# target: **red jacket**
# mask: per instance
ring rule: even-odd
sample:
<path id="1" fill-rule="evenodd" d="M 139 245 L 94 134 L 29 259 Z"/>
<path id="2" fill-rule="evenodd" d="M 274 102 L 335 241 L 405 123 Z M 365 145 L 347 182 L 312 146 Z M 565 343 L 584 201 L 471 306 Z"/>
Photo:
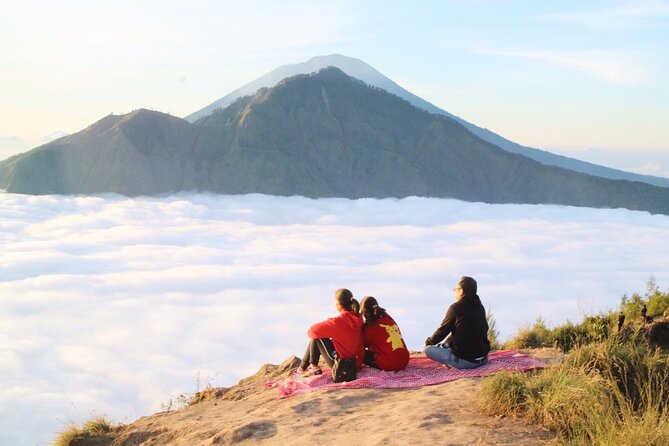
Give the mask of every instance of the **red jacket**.
<path id="1" fill-rule="evenodd" d="M 410 354 L 403 339 L 399 328 L 395 322 L 391 317 L 386 315 L 378 320 L 375 325 L 365 325 L 363 329 L 363 338 L 364 344 L 370 351 L 375 352 L 375 360 L 380 369 L 390 371 L 394 371 L 404 369 L 408 363 Z"/>
<path id="2" fill-rule="evenodd" d="M 345 358 L 356 357 L 356 362 L 359 369 L 362 365 L 364 360 L 364 348 L 362 342 L 362 317 L 358 314 L 348 311 L 341 311 L 339 315 L 313 325 L 308 330 L 309 339 L 330 338 L 339 357 Z"/>

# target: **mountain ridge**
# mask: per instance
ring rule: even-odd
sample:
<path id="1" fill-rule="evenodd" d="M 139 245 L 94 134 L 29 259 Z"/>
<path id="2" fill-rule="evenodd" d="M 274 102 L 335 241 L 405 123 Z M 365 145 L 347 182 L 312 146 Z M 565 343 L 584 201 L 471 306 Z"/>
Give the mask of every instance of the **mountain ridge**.
<path id="1" fill-rule="evenodd" d="M 239 88 L 199 110 L 184 117 L 191 123 L 222 107 L 228 106 L 237 98 L 252 94 L 260 88 L 272 87 L 288 76 L 299 74 L 307 74 L 329 66 L 335 66 L 351 76 L 374 86 L 379 87 L 408 101 L 418 107 L 433 113 L 444 115 L 461 123 L 471 132 L 483 139 L 507 151 L 520 154 L 546 165 L 551 165 L 605 178 L 644 182 L 661 187 L 669 187 L 669 178 L 638 174 L 607 167 L 565 156 L 555 154 L 545 150 L 524 146 L 511 141 L 485 128 L 480 127 L 444 110 L 406 90 L 378 71 L 361 60 L 338 54 L 325 56 L 316 56 L 302 63 L 284 65 Z"/>
<path id="2" fill-rule="evenodd" d="M 328 68 L 313 74 L 291 78 L 277 86 L 240 99 L 223 109 L 192 123 L 177 117 L 147 110 L 138 110 L 120 117 L 108 116 L 82 131 L 40 147 L 18 158 L 0 163 L 0 187 L 19 193 L 119 193 L 127 195 L 161 194 L 182 191 L 198 191 L 230 194 L 261 193 L 276 195 L 301 195 L 309 197 L 403 197 L 413 195 L 452 198 L 493 203 L 561 204 L 594 207 L 621 207 L 669 214 L 669 190 L 637 182 L 607 180 L 539 163 L 523 156 L 505 151 L 473 134 L 457 121 L 417 108 L 404 99 L 351 77 L 336 68 Z"/>

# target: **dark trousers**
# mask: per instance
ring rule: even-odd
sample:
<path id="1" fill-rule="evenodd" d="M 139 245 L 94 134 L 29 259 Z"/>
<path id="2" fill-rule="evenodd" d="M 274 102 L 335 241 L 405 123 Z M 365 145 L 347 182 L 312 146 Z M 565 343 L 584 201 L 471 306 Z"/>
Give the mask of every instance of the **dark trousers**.
<path id="1" fill-rule="evenodd" d="M 302 369 L 306 369 L 309 364 L 314 365 L 318 365 L 319 361 L 322 356 L 327 365 L 331 368 L 334 364 L 334 359 L 337 355 L 332 342 L 330 338 L 319 338 L 310 340 L 300 366 Z"/>
<path id="2" fill-rule="evenodd" d="M 374 368 L 380 369 L 376 362 L 375 356 L 375 352 L 366 349 L 365 351 L 364 360 L 364 364 Z"/>

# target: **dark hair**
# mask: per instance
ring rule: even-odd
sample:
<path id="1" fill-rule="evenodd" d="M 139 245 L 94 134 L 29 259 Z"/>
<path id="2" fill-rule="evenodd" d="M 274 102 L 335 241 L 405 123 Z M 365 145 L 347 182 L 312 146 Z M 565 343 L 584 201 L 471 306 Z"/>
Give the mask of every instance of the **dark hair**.
<path id="1" fill-rule="evenodd" d="M 335 294 L 335 298 L 337 302 L 341 307 L 347 311 L 359 312 L 360 306 L 357 300 L 353 298 L 353 294 L 350 290 L 343 288 L 336 290 Z"/>
<path id="2" fill-rule="evenodd" d="M 367 296 L 362 299 L 361 306 L 361 313 L 365 320 L 365 325 L 375 325 L 378 320 L 383 317 L 388 315 L 387 314 L 386 310 L 380 307 L 379 306 L 377 301 L 373 296 Z"/>
<path id="3" fill-rule="evenodd" d="M 354 298 L 352 298 L 351 301 L 351 309 L 347 311 L 351 311 L 357 314 L 360 314 L 360 303 Z"/>
<path id="4" fill-rule="evenodd" d="M 477 292 L 477 284 L 476 280 L 471 277 L 467 276 L 462 276 L 459 281 L 458 285 L 462 290 L 465 295 L 475 295 Z"/>

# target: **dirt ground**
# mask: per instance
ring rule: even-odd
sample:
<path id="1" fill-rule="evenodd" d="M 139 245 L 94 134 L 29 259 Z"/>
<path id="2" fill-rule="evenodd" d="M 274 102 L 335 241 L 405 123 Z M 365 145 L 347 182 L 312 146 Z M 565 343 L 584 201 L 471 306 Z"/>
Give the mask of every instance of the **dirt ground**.
<path id="1" fill-rule="evenodd" d="M 218 395 L 214 392 L 204 401 L 181 410 L 144 417 L 120 429 L 110 443 L 115 446 L 216 445 L 302 445 L 313 443 L 324 445 L 525 445 L 538 445 L 550 443 L 554 435 L 540 428 L 512 418 L 501 418 L 484 415 L 476 406 L 475 392 L 482 378 L 462 379 L 442 384 L 410 389 L 345 389 L 321 391 L 279 400 L 277 389 L 263 389 L 263 383 L 269 379 L 282 376 L 295 364 L 288 361 L 279 366 L 265 365 L 255 374 L 229 389 L 218 389 Z M 554 352 L 539 352 L 538 357 L 548 362 L 554 359 Z"/>

